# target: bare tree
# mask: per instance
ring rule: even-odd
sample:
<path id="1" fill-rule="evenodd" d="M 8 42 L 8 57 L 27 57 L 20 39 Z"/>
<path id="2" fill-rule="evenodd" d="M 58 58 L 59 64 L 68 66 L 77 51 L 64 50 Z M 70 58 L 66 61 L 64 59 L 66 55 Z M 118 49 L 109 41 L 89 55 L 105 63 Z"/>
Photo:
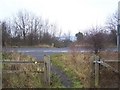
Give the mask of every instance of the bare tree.
<path id="1" fill-rule="evenodd" d="M 29 46 L 30 45 L 34 45 L 39 43 L 39 35 L 41 31 L 41 28 L 43 28 L 39 26 L 44 26 L 41 24 L 43 24 L 42 20 L 37 17 L 31 17 L 30 20 L 30 25 L 29 23 L 30 27 L 29 25 L 29 31 L 27 37 Z"/>
<path id="2" fill-rule="evenodd" d="M 14 23 L 15 22 L 14 26 L 15 28 L 15 33 L 16 35 L 21 37 L 24 41 L 25 44 L 26 37 L 29 30 L 29 28 L 30 24 L 29 26 L 30 22 L 29 19 L 30 21 L 29 14 L 30 13 L 28 13 L 24 11 L 25 12 L 21 11 L 20 12 L 19 11 L 17 15 L 14 19 Z"/>
<path id="3" fill-rule="evenodd" d="M 110 30 L 117 30 L 118 18 L 118 12 L 116 12 L 112 14 L 113 15 L 107 18 L 107 23 L 106 21 L 107 26 L 106 27 Z"/>
<path id="4" fill-rule="evenodd" d="M 13 24 L 14 28 L 14 32 L 16 36 L 16 37 L 20 37 L 24 44 L 32 45 L 40 43 L 39 42 L 39 40 L 42 36 L 44 24 L 41 18 L 39 18 L 33 14 L 29 12 L 25 11 L 20 11 L 14 19 L 14 22 L 16 23 Z"/>
<path id="5" fill-rule="evenodd" d="M 118 12 L 116 12 L 114 13 L 113 14 L 111 17 L 109 17 L 106 23 L 108 25 L 106 27 L 110 33 L 109 36 L 109 41 L 115 45 L 117 45 L 117 32 L 118 18 Z"/>
<path id="6" fill-rule="evenodd" d="M 99 53 L 97 52 L 99 51 L 105 47 L 107 39 L 107 36 L 106 31 L 105 31 L 101 28 L 97 27 L 93 27 L 86 35 L 86 41 L 89 45 L 90 47 L 91 45 L 91 49 L 95 51 L 95 54 Z"/>
<path id="7" fill-rule="evenodd" d="M 64 33 L 64 38 L 63 43 L 65 47 L 67 47 L 72 43 L 71 36 L 71 32 L 69 30 L 67 34 Z"/>
<path id="8" fill-rule="evenodd" d="M 59 28 L 58 30 L 56 24 L 51 24 L 47 21 L 49 20 L 42 20 L 41 17 L 35 16 L 33 13 L 25 11 L 19 11 L 15 17 L 13 17 L 13 22 L 11 19 L 12 24 L 11 25 L 7 25 L 6 22 L 2 24 L 3 28 L 3 34 L 4 32 L 3 36 L 4 34 L 3 40 L 3 42 L 4 46 L 7 41 L 6 40 L 5 42 L 6 38 L 4 38 L 6 35 L 5 34 L 11 34 L 7 32 L 10 30 L 8 29 L 12 30 L 12 34 L 10 35 L 11 37 L 12 46 L 13 45 L 19 46 L 22 45 L 35 45 L 44 44 L 48 44 L 52 45 L 52 43 L 60 42 L 59 41 L 58 37 L 57 39 L 57 33 L 59 32 Z M 9 23 L 8 20 L 7 23 Z"/>
<path id="9" fill-rule="evenodd" d="M 51 24 L 49 29 L 51 30 L 49 32 L 51 33 L 52 37 L 55 37 L 57 30 L 56 32 L 57 28 L 55 24 Z"/>

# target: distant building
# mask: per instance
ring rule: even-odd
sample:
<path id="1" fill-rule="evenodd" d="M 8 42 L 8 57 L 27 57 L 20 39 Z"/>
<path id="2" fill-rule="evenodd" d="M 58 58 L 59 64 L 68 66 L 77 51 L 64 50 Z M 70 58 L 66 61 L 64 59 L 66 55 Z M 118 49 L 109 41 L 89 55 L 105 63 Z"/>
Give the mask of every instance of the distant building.
<path id="1" fill-rule="evenodd" d="M 74 36 L 70 36 L 70 40 L 73 41 L 77 40 L 76 39 L 76 37 Z M 64 41 L 62 40 L 68 39 L 66 37 L 62 36 L 63 37 L 59 37 L 59 40 Z"/>

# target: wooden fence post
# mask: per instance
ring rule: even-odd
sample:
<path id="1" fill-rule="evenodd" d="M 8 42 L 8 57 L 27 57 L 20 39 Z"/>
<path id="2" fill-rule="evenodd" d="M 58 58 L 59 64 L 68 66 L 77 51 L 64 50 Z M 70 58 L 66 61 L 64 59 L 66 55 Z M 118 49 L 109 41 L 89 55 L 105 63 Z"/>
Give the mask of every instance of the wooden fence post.
<path id="1" fill-rule="evenodd" d="M 44 55 L 44 80 L 46 87 L 49 87 L 50 83 L 50 56 Z"/>
<path id="2" fill-rule="evenodd" d="M 100 69 L 99 71 L 100 67 L 100 64 L 98 63 L 100 59 L 98 55 L 97 57 L 95 54 L 95 87 L 98 88 L 99 86 L 99 79 Z"/>
<path id="3" fill-rule="evenodd" d="M 94 77 L 95 79 L 94 74 L 94 68 L 95 70 L 94 66 L 95 68 L 94 63 L 94 59 L 95 61 L 94 56 L 91 56 L 90 61 L 90 88 L 94 88 L 95 86 L 95 81 Z"/>
<path id="4" fill-rule="evenodd" d="M 91 73 L 91 78 L 90 87 L 93 88 L 98 88 L 99 86 L 99 78 L 100 70 L 98 69 L 100 69 L 99 65 L 100 67 L 99 63 L 99 59 L 100 61 L 99 56 L 93 55 L 90 59 L 90 64 L 91 70 L 90 75 Z"/>

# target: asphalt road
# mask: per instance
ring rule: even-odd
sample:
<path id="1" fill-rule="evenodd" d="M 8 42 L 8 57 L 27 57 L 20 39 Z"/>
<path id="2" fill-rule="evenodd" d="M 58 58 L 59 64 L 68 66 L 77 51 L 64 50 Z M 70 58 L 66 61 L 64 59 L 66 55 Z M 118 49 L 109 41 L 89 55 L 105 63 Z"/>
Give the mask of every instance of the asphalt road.
<path id="1" fill-rule="evenodd" d="M 48 55 L 60 53 L 66 53 L 70 51 L 70 49 L 68 48 L 31 48 L 27 47 L 29 48 L 3 48 L 3 52 L 5 49 L 5 51 L 12 52 L 12 51 L 19 52 L 25 54 L 30 55 L 34 57 L 36 57 L 37 60 L 43 60 L 44 55 Z M 79 50 L 81 52 L 89 52 L 90 50 L 83 48 L 78 48 L 80 49 L 76 49 Z M 116 51 L 116 49 L 112 48 L 108 49 L 105 50 L 109 50 Z"/>
<path id="2" fill-rule="evenodd" d="M 34 57 L 38 60 L 43 60 L 44 55 L 49 55 L 59 53 L 63 53 L 64 52 L 65 53 L 69 51 L 69 49 L 67 48 L 3 48 L 3 51 L 11 52 L 15 51 L 13 52 L 19 52 L 24 54 L 33 56 Z"/>

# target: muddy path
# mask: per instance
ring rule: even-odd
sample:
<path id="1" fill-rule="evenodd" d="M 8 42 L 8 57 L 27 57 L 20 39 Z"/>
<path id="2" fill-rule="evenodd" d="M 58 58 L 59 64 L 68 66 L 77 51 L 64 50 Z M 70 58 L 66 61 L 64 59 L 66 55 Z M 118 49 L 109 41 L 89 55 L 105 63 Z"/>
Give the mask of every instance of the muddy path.
<path id="1" fill-rule="evenodd" d="M 65 72 L 60 69 L 60 68 L 53 65 L 51 67 L 51 73 L 53 73 L 58 76 L 61 82 L 64 87 L 68 88 L 72 87 L 72 83 L 73 84 L 69 77 L 65 74 Z"/>

